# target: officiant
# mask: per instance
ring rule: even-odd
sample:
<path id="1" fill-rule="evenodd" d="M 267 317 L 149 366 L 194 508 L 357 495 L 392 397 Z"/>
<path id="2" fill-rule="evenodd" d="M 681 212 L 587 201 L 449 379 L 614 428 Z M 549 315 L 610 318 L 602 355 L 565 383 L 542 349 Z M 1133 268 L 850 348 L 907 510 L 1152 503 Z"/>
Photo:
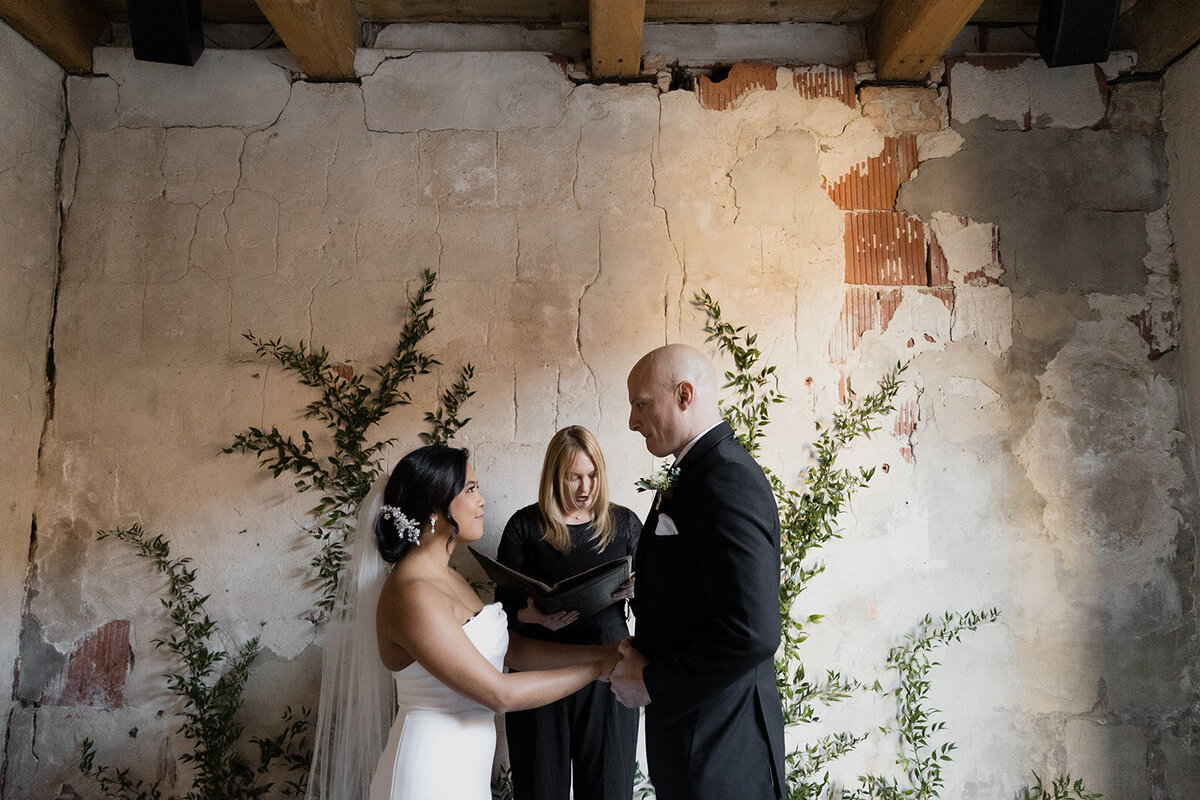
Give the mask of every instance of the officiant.
<path id="1" fill-rule="evenodd" d="M 519 509 L 507 522 L 496 557 L 498 561 L 549 586 L 600 564 L 634 554 L 642 524 L 632 510 L 610 502 L 603 455 L 596 437 L 582 426 L 570 426 L 555 433 L 548 444 L 542 468 L 537 503 Z M 514 790 L 514 800 L 569 800 L 573 779 L 575 800 L 632 800 L 639 712 L 618 703 L 606 683 L 595 682 L 568 697 L 539 708 L 504 715 Z M 628 636 L 626 605 L 633 592 L 633 579 L 614 592 L 612 604 L 586 617 L 573 608 L 547 614 L 530 596 L 498 588 L 497 597 L 505 606 L 511 629 L 529 637 L 561 642 L 597 644 L 620 641 Z"/>

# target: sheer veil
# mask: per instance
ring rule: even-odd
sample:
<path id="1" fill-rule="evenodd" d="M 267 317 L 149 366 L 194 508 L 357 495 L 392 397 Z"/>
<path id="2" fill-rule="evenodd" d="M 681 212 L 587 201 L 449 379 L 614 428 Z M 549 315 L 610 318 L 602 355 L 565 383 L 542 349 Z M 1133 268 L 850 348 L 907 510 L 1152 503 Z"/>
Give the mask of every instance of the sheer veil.
<path id="1" fill-rule="evenodd" d="M 326 637 L 312 765 L 306 796 L 307 800 L 368 800 L 370 783 L 394 716 L 395 688 L 392 676 L 383 665 L 378 654 L 376 634 L 376 606 L 389 568 L 379 555 L 374 536 L 374 523 L 382 504 L 386 477 L 376 482 L 360 506 L 349 565 L 340 582 Z"/>

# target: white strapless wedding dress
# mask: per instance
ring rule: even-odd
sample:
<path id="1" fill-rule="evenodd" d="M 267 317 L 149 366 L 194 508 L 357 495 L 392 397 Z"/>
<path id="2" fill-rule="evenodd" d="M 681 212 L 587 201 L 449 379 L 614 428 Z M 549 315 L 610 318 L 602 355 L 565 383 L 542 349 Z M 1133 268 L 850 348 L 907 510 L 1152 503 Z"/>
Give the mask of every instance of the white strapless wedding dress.
<path id="1" fill-rule="evenodd" d="M 496 744 L 494 711 L 461 695 L 436 679 L 416 662 L 393 674 L 397 687 L 398 712 L 372 781 L 370 800 L 491 800 L 491 776 Z M 500 603 L 489 604 L 463 625 L 464 631 L 475 646 L 498 670 L 502 670 L 508 643 L 507 618 Z"/>

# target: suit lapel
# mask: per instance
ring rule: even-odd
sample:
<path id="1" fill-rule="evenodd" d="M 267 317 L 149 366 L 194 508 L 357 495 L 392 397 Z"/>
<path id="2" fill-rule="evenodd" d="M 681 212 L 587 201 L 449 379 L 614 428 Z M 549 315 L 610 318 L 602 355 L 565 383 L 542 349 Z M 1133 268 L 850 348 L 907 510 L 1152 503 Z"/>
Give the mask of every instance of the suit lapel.
<path id="1" fill-rule="evenodd" d="M 678 463 L 679 475 L 675 481 L 681 480 L 684 472 L 723 440 L 734 437 L 733 428 L 727 422 L 723 421 L 703 435 Z M 668 498 L 661 497 L 661 493 L 656 493 L 642 530 L 634 557 L 634 571 L 640 570 L 643 557 L 648 548 L 653 546 L 651 542 L 655 537 L 654 532 L 657 528 L 662 506 L 669 502 Z"/>

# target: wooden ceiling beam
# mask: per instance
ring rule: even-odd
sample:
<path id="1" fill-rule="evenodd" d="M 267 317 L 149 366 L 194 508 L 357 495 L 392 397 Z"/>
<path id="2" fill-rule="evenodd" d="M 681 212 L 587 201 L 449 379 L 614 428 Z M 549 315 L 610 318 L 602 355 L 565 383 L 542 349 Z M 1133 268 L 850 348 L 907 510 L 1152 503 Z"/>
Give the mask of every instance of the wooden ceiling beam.
<path id="1" fill-rule="evenodd" d="M 876 74 L 883 80 L 919 80 L 925 77 L 934 63 L 944 55 L 945 51 L 982 4 L 982 0 L 882 0 L 868 27 L 868 47 L 876 63 Z"/>
<path id="2" fill-rule="evenodd" d="M 0 18 L 69 73 L 80 74 L 91 73 L 93 66 L 93 48 L 98 44 L 108 22 L 90 5 L 82 0 L 0 0 Z"/>
<path id="3" fill-rule="evenodd" d="M 361 21 L 351 0 L 254 0 L 309 79 L 331 81 L 355 79 L 354 61 L 356 51 L 361 43 Z"/>
<path id="4" fill-rule="evenodd" d="M 645 0 L 589 0 L 589 29 L 592 77 L 600 78 L 635 77 L 640 73 L 643 32 L 645 21 Z"/>
<path id="5" fill-rule="evenodd" d="M 1118 18 L 1115 36 L 1115 49 L 1134 50 L 1138 53 L 1137 71 L 1142 72 L 1159 72 L 1200 40 L 1200 4 L 1193 0 L 1140 0 Z"/>

